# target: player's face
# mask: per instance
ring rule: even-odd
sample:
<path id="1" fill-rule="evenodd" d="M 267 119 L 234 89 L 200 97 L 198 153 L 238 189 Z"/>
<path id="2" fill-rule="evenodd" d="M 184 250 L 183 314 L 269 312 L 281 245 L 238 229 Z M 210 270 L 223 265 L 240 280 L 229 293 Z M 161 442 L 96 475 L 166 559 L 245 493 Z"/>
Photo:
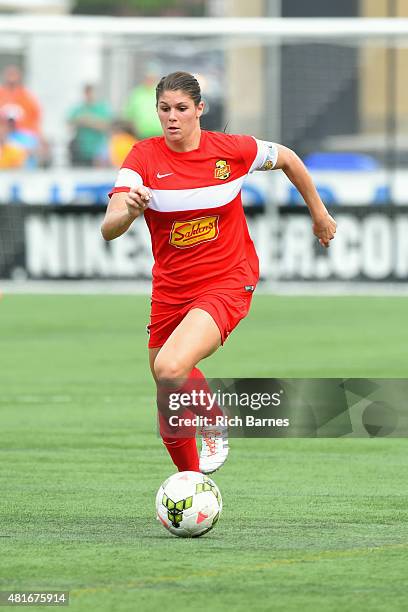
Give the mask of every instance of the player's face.
<path id="1" fill-rule="evenodd" d="M 179 89 L 175 91 L 164 91 L 158 102 L 158 114 L 165 138 L 171 143 L 177 144 L 190 139 L 199 128 L 199 118 L 203 111 L 204 102 L 200 102 L 197 107 L 190 96 Z"/>

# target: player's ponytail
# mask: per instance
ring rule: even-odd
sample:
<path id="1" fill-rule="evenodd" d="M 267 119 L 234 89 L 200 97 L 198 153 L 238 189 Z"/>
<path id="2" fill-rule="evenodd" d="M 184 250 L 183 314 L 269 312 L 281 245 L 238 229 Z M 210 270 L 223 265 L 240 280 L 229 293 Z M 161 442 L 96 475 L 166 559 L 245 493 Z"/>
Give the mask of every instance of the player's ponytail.
<path id="1" fill-rule="evenodd" d="M 164 91 L 174 91 L 181 90 L 193 100 L 196 107 L 201 102 L 201 93 L 200 86 L 196 78 L 191 74 L 186 72 L 178 71 L 161 78 L 156 88 L 156 107 L 160 97 Z"/>

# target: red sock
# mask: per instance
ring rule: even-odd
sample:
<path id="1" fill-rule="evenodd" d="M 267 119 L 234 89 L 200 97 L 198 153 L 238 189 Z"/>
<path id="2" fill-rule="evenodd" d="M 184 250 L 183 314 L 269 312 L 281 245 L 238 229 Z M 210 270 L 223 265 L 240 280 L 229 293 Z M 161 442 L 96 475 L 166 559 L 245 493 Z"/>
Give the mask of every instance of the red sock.
<path id="1" fill-rule="evenodd" d="M 167 397 L 169 392 L 173 392 L 167 387 L 159 387 L 158 394 L 158 402 L 162 405 L 159 413 L 160 433 L 164 444 L 178 470 L 181 471 L 189 470 L 194 471 L 199 471 L 199 459 L 195 437 L 196 431 L 196 427 L 185 427 L 179 428 L 176 432 L 170 425 L 166 414 L 170 414 L 166 405 L 168 400 Z M 183 418 L 193 418 L 193 414 L 213 420 L 217 416 L 224 416 L 216 402 L 209 410 L 209 402 L 205 397 L 204 400 L 195 404 L 184 410 L 182 414 Z M 193 368 L 187 380 L 176 392 L 179 393 L 189 393 L 193 390 L 198 392 L 202 391 L 213 394 L 203 374 L 198 368 Z"/>
<path id="2" fill-rule="evenodd" d="M 168 419 L 159 413 L 160 432 L 162 437 L 163 442 L 167 449 L 174 464 L 175 464 L 179 471 L 195 471 L 199 472 L 199 460 L 195 436 L 195 428 L 194 431 L 193 437 L 172 437 L 169 428 Z M 185 429 L 184 436 L 188 433 Z"/>
<path id="3" fill-rule="evenodd" d="M 205 377 L 199 369 L 195 367 L 191 372 L 181 391 L 191 392 L 192 388 L 198 392 L 203 391 L 212 395 L 213 391 L 211 390 Z M 207 399 L 197 405 L 191 405 L 189 408 L 193 413 L 199 416 L 208 417 L 215 424 L 215 416 L 224 416 L 218 404 L 215 402 L 213 406 L 209 409 L 210 404 Z"/>

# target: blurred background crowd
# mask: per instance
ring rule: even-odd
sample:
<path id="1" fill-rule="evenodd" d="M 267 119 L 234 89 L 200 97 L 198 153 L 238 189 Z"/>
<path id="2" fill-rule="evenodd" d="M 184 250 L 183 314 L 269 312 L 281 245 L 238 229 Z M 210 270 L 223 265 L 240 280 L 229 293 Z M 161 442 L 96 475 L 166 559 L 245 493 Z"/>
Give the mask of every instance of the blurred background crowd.
<path id="1" fill-rule="evenodd" d="M 77 103 L 70 110 L 65 120 L 71 129 L 71 137 L 68 148 L 68 159 L 72 166 L 96 167 L 119 166 L 134 143 L 139 139 L 159 135 L 161 131 L 155 108 L 155 91 L 158 75 L 155 71 L 148 71 L 144 80 L 131 91 L 120 116 L 115 116 L 108 102 L 99 96 L 97 86 L 91 83 L 84 84 Z M 2 83 L 0 87 L 0 169 L 23 168 L 46 168 L 52 164 L 52 147 L 44 134 L 42 120 L 42 109 L 35 94 L 24 85 L 22 72 L 18 66 L 8 65 L 4 70 Z"/>
<path id="2" fill-rule="evenodd" d="M 333 211 L 341 229 L 328 253 L 317 250 L 302 197 L 282 172 L 257 172 L 247 176 L 243 186 L 243 203 L 261 262 L 262 277 L 269 281 L 406 281 L 408 277 L 408 85 L 408 0 L 250 0 L 29 0 L 0 0 L 0 278 L 150 278 L 151 258 L 147 229 L 138 223 L 120 240 L 106 246 L 97 229 L 118 169 L 134 142 L 161 133 L 155 107 L 155 86 L 162 76 L 176 70 L 188 70 L 200 80 L 205 106 L 201 127 L 281 142 L 301 155 L 323 200 Z"/>
<path id="3" fill-rule="evenodd" d="M 58 42 L 45 40 L 34 35 L 27 44 L 16 36 L 5 36 L 0 43 L 0 169 L 29 169 L 67 166 L 103 168 L 119 166 L 132 145 L 140 139 L 158 135 L 161 131 L 155 108 L 155 87 L 161 76 L 172 68 L 155 60 L 163 52 L 162 48 L 155 51 L 129 46 L 126 52 L 131 58 L 116 67 L 122 72 L 131 67 L 125 78 L 117 89 L 118 74 L 113 82 L 100 81 L 113 70 L 107 64 L 116 63 L 122 51 L 120 39 L 113 49 L 91 49 L 87 59 L 83 57 L 87 52 L 85 40 L 68 42 L 68 55 L 74 55 L 77 66 L 58 66 L 58 75 L 52 75 L 52 44 L 54 48 L 54 61 L 66 62 L 67 48 L 58 48 Z M 28 12 L 32 15 L 90 15 L 174 17 L 196 17 L 223 14 L 224 0 L 118 0 L 21 0 L 14 2 L 0 0 L 0 15 L 19 15 Z M 205 127 L 212 129 L 221 129 L 222 118 L 219 112 L 221 104 L 221 89 L 219 85 L 210 107 L 208 98 Z M 69 92 L 59 99 L 50 83 L 44 82 L 44 71 L 48 68 L 50 64 L 50 80 L 61 82 Z M 208 77 L 196 74 L 205 90 Z M 207 58 L 203 67 L 211 74 L 211 68 Z M 67 97 L 73 102 L 67 104 Z M 81 63 L 87 65 L 82 70 Z"/>
<path id="4" fill-rule="evenodd" d="M 108 38 L 94 27 L 88 34 L 36 35 L 34 30 L 27 36 L 5 34 L 0 41 L 0 168 L 92 167 L 96 168 L 117 167 L 133 142 L 161 133 L 155 110 L 154 90 L 159 77 L 175 69 L 192 71 L 201 83 L 206 105 L 203 128 L 250 134 L 283 143 L 297 151 L 313 169 L 370 170 L 408 165 L 408 147 L 403 136 L 408 119 L 408 88 L 404 75 L 408 66 L 407 45 L 402 41 L 390 47 L 385 38 L 369 44 L 363 39 L 320 41 L 247 39 L 200 36 L 172 36 L 171 28 L 150 37 L 116 33 Z M 309 17 L 377 17 L 408 16 L 408 4 L 402 0 L 343 0 L 340 4 L 323 0 L 254 0 L 250 3 L 243 0 L 23 0 L 16 2 L 0 0 L 0 14 L 41 14 L 61 16 L 101 15 L 121 17 L 124 23 L 127 17 Z"/>

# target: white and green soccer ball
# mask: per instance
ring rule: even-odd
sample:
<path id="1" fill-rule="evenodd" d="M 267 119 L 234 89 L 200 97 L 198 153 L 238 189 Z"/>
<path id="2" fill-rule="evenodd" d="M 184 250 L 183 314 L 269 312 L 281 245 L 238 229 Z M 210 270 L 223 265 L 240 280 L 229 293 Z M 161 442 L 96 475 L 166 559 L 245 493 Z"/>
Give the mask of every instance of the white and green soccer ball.
<path id="1" fill-rule="evenodd" d="M 217 522 L 222 510 L 222 500 L 220 492 L 216 484 L 207 476 L 198 472 L 190 471 L 184 471 L 172 475 L 160 486 L 156 498 L 156 504 L 157 518 L 169 532 L 180 537 L 197 537 L 203 535 L 212 529 Z"/>

